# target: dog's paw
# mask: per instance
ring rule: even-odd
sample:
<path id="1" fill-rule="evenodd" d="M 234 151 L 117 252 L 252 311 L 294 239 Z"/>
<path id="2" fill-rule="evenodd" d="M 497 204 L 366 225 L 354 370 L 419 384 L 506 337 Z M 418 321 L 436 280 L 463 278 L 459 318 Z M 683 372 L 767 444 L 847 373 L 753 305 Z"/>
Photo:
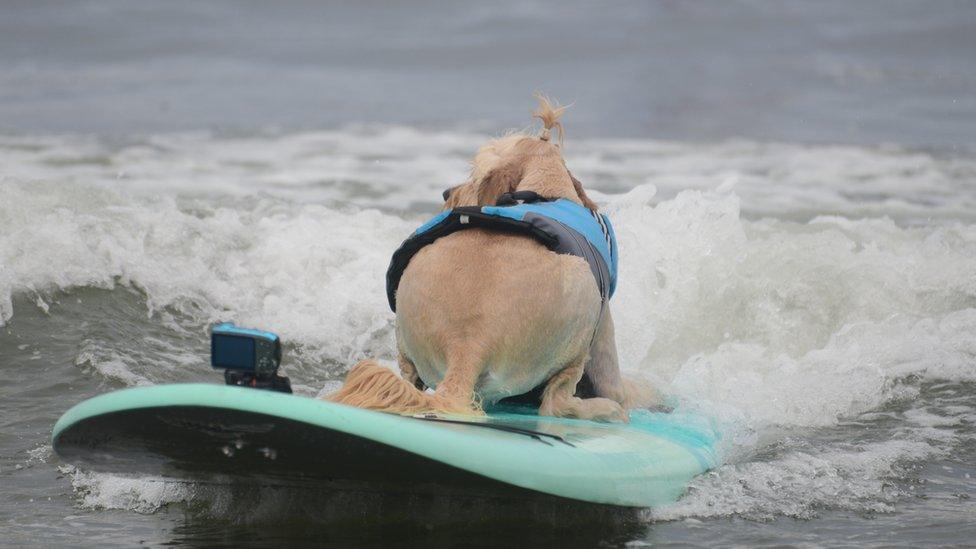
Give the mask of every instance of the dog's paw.
<path id="1" fill-rule="evenodd" d="M 580 419 L 585 419 L 602 422 L 612 422 L 629 423 L 629 416 L 626 410 L 618 403 L 612 400 L 605 398 L 591 398 L 582 400 L 580 404 L 580 409 L 577 415 Z"/>
<path id="2" fill-rule="evenodd" d="M 573 397 L 569 399 L 563 400 L 555 399 L 543 402 L 539 409 L 539 415 L 580 419 L 604 422 L 620 422 L 625 423 L 629 422 L 629 416 L 625 409 L 618 403 L 610 399 L 599 397 L 584 399 Z"/>

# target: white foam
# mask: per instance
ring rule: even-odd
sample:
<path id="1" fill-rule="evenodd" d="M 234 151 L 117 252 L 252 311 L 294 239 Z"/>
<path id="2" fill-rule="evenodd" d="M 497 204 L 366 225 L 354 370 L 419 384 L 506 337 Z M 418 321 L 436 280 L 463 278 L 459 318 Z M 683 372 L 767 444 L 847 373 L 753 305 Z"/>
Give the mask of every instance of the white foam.
<path id="1" fill-rule="evenodd" d="M 192 133 L 153 135 L 116 140 L 76 135 L 48 136 L 0 136 L 0 158 L 6 178 L 25 181 L 41 180 L 104 185 L 140 192 L 202 196 L 272 194 L 294 200 L 364 205 L 399 211 L 409 210 L 417 204 L 435 204 L 443 188 L 465 181 L 470 156 L 490 136 L 467 132 L 426 132 L 406 127 L 372 125 L 317 132 L 239 136 Z M 669 199 L 685 189 L 734 191 L 743 198 L 743 211 L 750 217 L 771 216 L 804 220 L 823 213 L 856 218 L 881 215 L 912 222 L 940 219 L 976 220 L 976 162 L 970 154 L 948 156 L 890 146 L 869 148 L 852 146 L 761 143 L 742 141 L 689 144 L 649 140 L 593 139 L 566 142 L 568 165 L 588 188 L 615 194 L 649 182 L 657 187 L 660 199 Z"/>
<path id="2" fill-rule="evenodd" d="M 824 509 L 837 509 L 861 512 L 890 512 L 895 502 L 911 490 L 896 488 L 891 481 L 905 475 L 898 469 L 902 462 L 929 458 L 940 453 L 931 446 L 920 442 L 894 440 L 886 442 L 816 451 L 793 451 L 769 461 L 760 460 L 726 465 L 693 480 L 688 494 L 676 504 L 659 508 L 648 513 L 648 518 L 655 520 L 672 520 L 687 517 L 708 517 L 741 516 L 755 520 L 766 520 L 779 516 L 807 519 L 815 517 Z"/>
<path id="3" fill-rule="evenodd" d="M 697 481 L 689 497 L 650 515 L 655 520 L 732 514 L 761 519 L 776 515 L 810 517 L 823 507 L 873 512 L 887 511 L 903 494 L 885 481 L 900 464 L 943 454 L 959 442 L 950 430 L 960 419 L 915 409 L 902 419 L 919 427 L 903 428 L 895 441 L 860 446 L 836 444 L 790 452 L 756 461 L 758 451 L 804 428 L 835 426 L 893 402 L 918 399 L 918 381 L 976 381 L 976 287 L 971 273 L 976 272 L 976 227 L 960 224 L 908 229 L 885 219 L 854 220 L 820 216 L 806 223 L 773 220 L 743 221 L 736 196 L 688 191 L 656 205 L 637 188 L 618 200 L 609 196 L 623 260 L 614 310 L 623 363 L 669 387 L 684 405 L 718 416 L 724 422 L 726 454 L 732 463 Z"/>
<path id="4" fill-rule="evenodd" d="M 73 488 L 80 498 L 80 504 L 83 508 L 94 509 L 123 509 L 146 514 L 154 513 L 167 504 L 192 501 L 200 488 L 191 484 L 148 478 L 133 478 L 114 475 L 85 472 L 70 466 L 63 466 L 60 471 L 70 476 Z"/>
<path id="5" fill-rule="evenodd" d="M 277 330 L 289 340 L 308 345 L 324 358 L 344 363 L 366 354 L 390 355 L 392 316 L 385 303 L 384 276 L 389 254 L 415 224 L 374 210 L 336 209 L 260 198 L 253 208 L 232 209 L 198 201 L 181 207 L 173 199 L 137 199 L 112 190 L 47 184 L 5 183 L 5 214 L 12 228 L 0 245 L 4 268 L 0 275 L 0 319 L 9 320 L 13 313 L 9 296 L 20 288 L 112 287 L 118 283 L 134 286 L 145 292 L 150 312 L 171 307 L 204 323 L 224 318 Z"/>

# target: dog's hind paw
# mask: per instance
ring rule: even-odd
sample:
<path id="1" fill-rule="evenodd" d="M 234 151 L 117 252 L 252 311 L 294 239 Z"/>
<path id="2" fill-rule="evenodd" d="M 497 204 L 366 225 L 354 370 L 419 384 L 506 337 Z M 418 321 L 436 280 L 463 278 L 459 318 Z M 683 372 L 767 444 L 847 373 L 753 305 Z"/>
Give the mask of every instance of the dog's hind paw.
<path id="1" fill-rule="evenodd" d="M 567 401 L 544 403 L 539 411 L 540 415 L 545 415 L 557 417 L 564 417 L 604 422 L 620 422 L 625 423 L 629 422 L 629 416 L 626 410 L 618 403 L 610 399 L 600 397 L 584 399 L 573 397 Z"/>
<path id="2" fill-rule="evenodd" d="M 616 422 L 629 423 L 629 415 L 625 409 L 619 404 L 613 400 L 602 398 L 593 398 L 582 401 L 590 408 L 591 414 L 587 419 L 603 422 Z"/>

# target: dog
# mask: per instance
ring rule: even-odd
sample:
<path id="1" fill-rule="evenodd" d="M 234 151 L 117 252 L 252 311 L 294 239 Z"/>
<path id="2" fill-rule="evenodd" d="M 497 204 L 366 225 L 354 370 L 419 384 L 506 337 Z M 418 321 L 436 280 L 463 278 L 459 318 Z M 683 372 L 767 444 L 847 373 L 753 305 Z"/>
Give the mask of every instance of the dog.
<path id="1" fill-rule="evenodd" d="M 473 227 L 443 235 L 415 250 L 390 292 L 390 301 L 396 312 L 396 337 L 401 377 L 369 358 L 352 367 L 341 389 L 325 398 L 333 402 L 400 414 L 434 413 L 481 414 L 487 405 L 541 388 L 539 414 L 602 421 L 628 422 L 627 408 L 649 405 L 657 397 L 651 386 L 620 376 L 612 316 L 601 281 L 585 258 L 556 252 L 532 236 L 482 227 Z M 469 180 L 445 191 L 443 212 L 477 212 L 502 200 L 525 195 L 589 212 L 599 221 L 596 205 L 566 167 L 562 154 L 564 132 L 560 119 L 566 108 L 538 94 L 539 107 L 533 114 L 544 126 L 539 134 L 514 133 L 489 141 L 476 152 Z M 553 143 L 553 131 L 559 132 L 559 143 Z M 471 223 L 461 214 L 459 223 Z"/>

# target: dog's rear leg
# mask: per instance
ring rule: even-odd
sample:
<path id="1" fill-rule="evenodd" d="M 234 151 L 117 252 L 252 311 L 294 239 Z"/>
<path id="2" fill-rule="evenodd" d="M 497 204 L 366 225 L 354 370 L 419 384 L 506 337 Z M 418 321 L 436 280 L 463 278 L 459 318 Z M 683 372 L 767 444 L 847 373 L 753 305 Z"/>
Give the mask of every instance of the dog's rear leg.
<path id="1" fill-rule="evenodd" d="M 437 386 L 433 397 L 437 410 L 441 411 L 467 413 L 482 413 L 481 405 L 475 393 L 475 387 L 484 367 L 484 363 L 479 354 L 460 346 L 456 346 L 447 352 L 447 369 L 443 379 Z"/>
<path id="2" fill-rule="evenodd" d="M 420 391 L 424 391 L 427 387 L 420 378 L 416 368 L 412 361 L 405 356 L 402 352 L 398 354 L 398 363 L 402 378 L 410 383 Z"/>
<path id="3" fill-rule="evenodd" d="M 606 310 L 602 318 L 590 352 L 590 358 L 585 367 L 585 372 L 593 386 L 596 395 L 614 400 L 626 408 L 646 407 L 660 402 L 660 397 L 655 389 L 648 383 L 642 380 L 625 378 L 620 372 L 617 353 L 613 320 L 610 311 Z"/>
<path id="4" fill-rule="evenodd" d="M 582 376 L 586 354 L 573 362 L 550 378 L 543 392 L 539 414 L 548 416 L 567 417 L 600 421 L 615 421 L 628 422 L 628 416 L 625 410 L 616 402 L 607 398 L 596 398 L 582 399 L 574 396 L 576 387 Z"/>

